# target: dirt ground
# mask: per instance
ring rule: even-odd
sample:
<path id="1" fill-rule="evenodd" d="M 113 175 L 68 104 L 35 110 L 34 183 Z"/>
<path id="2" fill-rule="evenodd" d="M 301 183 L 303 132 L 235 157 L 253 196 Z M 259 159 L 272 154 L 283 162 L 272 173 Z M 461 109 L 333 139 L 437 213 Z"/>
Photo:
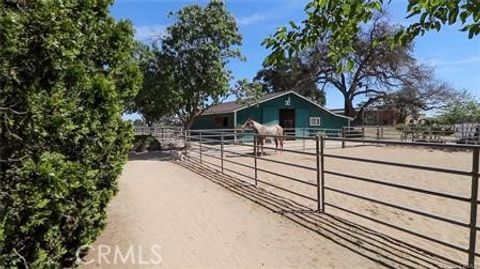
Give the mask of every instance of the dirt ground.
<path id="1" fill-rule="evenodd" d="M 383 265 L 398 265 L 393 258 L 381 259 L 383 254 L 375 254 L 381 246 L 376 244 L 358 242 L 357 236 L 364 234 L 372 238 L 371 231 L 354 229 L 354 225 L 329 216 L 305 211 L 304 206 L 233 178 L 227 177 L 190 162 L 175 163 L 166 156 L 151 154 L 132 156 L 125 168 L 119 182 L 119 192 L 109 206 L 108 213 L 108 226 L 92 247 L 89 254 L 85 259 L 89 264 L 83 264 L 81 268 L 274 268 L 377 268 Z M 131 256 L 123 257 L 128 262 L 121 262 L 122 257 L 117 255 L 125 255 L 133 245 Z M 151 252 L 153 246 L 158 246 L 161 251 Z M 296 211 L 288 213 L 287 209 Z"/>
<path id="2" fill-rule="evenodd" d="M 127 164 L 120 180 L 120 191 L 109 207 L 107 228 L 97 241 L 88 257 L 93 262 L 83 268 L 212 268 L 280 268 L 456 268 L 467 262 L 467 254 L 334 208 L 330 204 L 427 236 L 468 248 L 468 229 L 375 203 L 366 201 L 329 190 L 325 190 L 326 213 L 315 213 L 317 206 L 316 170 L 316 156 L 267 150 L 265 156 L 258 160 L 257 167 L 277 174 L 258 171 L 259 186 L 254 186 L 254 170 L 246 166 L 254 166 L 252 147 L 226 144 L 224 156 L 225 175 L 220 172 L 220 152 L 203 147 L 202 164 L 194 159 L 199 157 L 198 151 L 189 150 L 190 161 L 172 162 L 167 156 L 145 155 L 134 156 Z M 330 158 L 325 158 L 325 170 L 464 197 L 470 197 L 471 178 L 465 176 Z M 462 222 L 468 223 L 470 214 L 468 203 L 337 176 L 325 174 L 325 187 L 336 189 L 418 210 Z M 346 156 L 467 171 L 472 169 L 472 152 L 452 151 L 433 149 L 353 144 L 343 150 L 337 142 L 327 142 L 325 149 L 326 154 Z M 154 245 L 161 246 L 161 265 L 131 263 L 111 265 L 100 258 L 97 250 L 103 245 L 116 246 L 125 250 L 131 245 L 148 247 Z M 315 152 L 315 141 L 287 141 L 285 148 Z M 311 198 L 306 199 L 267 185 L 272 184 L 296 192 Z M 273 163 L 269 159 L 313 168 L 308 169 Z M 312 184 L 305 184 L 283 178 L 278 175 L 295 178 Z M 240 156 L 231 152 L 242 152 L 248 156 Z M 210 146 L 219 149 L 217 143 Z"/>
<path id="3" fill-rule="evenodd" d="M 420 188 L 431 191 L 442 192 L 464 197 L 470 197 L 471 178 L 466 176 L 450 174 L 331 158 L 325 158 L 325 170 L 386 182 Z M 463 247 L 468 248 L 469 229 L 442 222 L 390 207 L 352 197 L 330 190 L 325 190 L 326 202 L 414 232 Z M 325 186 L 414 209 L 462 222 L 469 223 L 470 211 L 469 203 L 390 187 L 333 175 L 325 174 Z M 471 172 L 472 166 L 472 152 L 391 146 L 385 146 L 350 144 L 344 149 L 336 142 L 329 141 L 326 146 L 325 153 L 329 154 L 409 164 L 431 166 Z M 326 212 L 371 229 L 382 234 L 435 253 L 440 257 L 466 263 L 467 255 L 463 252 L 446 247 L 354 215 L 327 205 Z M 267 149 L 263 160 L 258 160 L 257 166 L 262 169 L 316 184 L 316 171 L 269 162 L 268 160 L 276 160 L 316 168 L 316 157 Z M 238 162 L 244 165 L 255 166 L 252 156 L 245 157 L 226 152 L 224 164 L 225 172 L 253 184 L 254 170 L 231 162 Z M 297 182 L 264 172 L 258 172 L 258 179 L 305 195 L 314 199 L 318 196 L 316 187 Z M 269 186 L 259 182 L 260 187 L 313 209 L 318 208 L 315 202 Z M 315 147 L 314 141 L 307 141 L 305 145 L 300 141 L 286 141 L 286 148 L 301 150 L 312 153 Z M 207 155 L 220 156 L 219 151 L 204 148 L 203 164 L 220 169 L 205 162 L 221 165 L 219 160 Z M 252 155 L 252 148 L 244 146 L 225 146 L 226 151 L 240 152 Z M 402 249 L 387 249 L 385 253 L 398 252 L 398 256 L 408 261 L 410 254 L 404 254 Z M 416 268 L 426 266 L 423 262 L 397 265 Z M 198 152 L 190 152 L 191 156 L 199 158 Z M 435 265 L 450 268 L 452 265 Z"/>

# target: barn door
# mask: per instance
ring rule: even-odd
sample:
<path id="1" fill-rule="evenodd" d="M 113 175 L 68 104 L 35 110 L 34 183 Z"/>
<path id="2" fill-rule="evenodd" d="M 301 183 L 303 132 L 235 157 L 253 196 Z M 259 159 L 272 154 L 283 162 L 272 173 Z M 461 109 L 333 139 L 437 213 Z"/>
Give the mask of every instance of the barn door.
<path id="1" fill-rule="evenodd" d="M 296 128 L 295 121 L 295 110 L 293 109 L 280 109 L 279 116 L 279 125 L 283 128 L 284 128 L 287 135 L 287 140 L 289 136 L 295 138 L 295 126 Z"/>

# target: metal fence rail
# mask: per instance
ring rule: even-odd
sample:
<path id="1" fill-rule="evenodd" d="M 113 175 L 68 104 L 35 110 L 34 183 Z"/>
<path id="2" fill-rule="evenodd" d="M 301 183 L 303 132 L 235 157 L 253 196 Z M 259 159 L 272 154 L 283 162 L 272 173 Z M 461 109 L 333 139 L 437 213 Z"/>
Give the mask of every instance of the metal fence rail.
<path id="1" fill-rule="evenodd" d="M 252 143 L 240 143 L 234 139 L 224 139 L 233 136 L 231 132 L 224 133 L 220 132 L 210 133 L 198 132 L 194 134 L 188 132 L 183 138 L 187 143 L 188 157 L 204 162 L 218 168 L 223 172 L 228 171 L 249 179 L 253 180 L 255 185 L 262 184 L 316 203 L 316 211 L 323 213 L 330 207 L 385 226 L 452 249 L 469 255 L 466 263 L 456 261 L 452 262 L 465 264 L 470 268 L 474 268 L 475 256 L 480 256 L 476 251 L 476 237 L 478 228 L 477 219 L 479 164 L 479 152 L 480 146 L 472 145 L 417 143 L 394 141 L 381 141 L 374 139 L 339 137 L 318 136 L 312 137 L 299 137 L 299 139 L 315 141 L 315 152 L 311 152 L 262 146 L 260 148 L 305 156 L 314 157 L 315 165 L 314 167 L 260 157 L 256 149 L 252 155 L 230 148 L 225 150 L 225 146 L 234 146 L 257 149 L 256 134 L 247 134 L 254 138 Z M 472 152 L 472 169 L 468 171 L 421 165 L 337 155 L 327 153 L 325 146 L 326 141 L 337 141 L 343 144 L 350 143 L 379 144 L 387 146 L 422 147 L 441 149 L 454 149 Z M 452 174 L 471 182 L 469 197 L 389 182 L 377 179 L 348 174 L 326 167 L 326 159 L 336 159 L 348 162 L 358 162 L 386 166 L 392 166 L 410 169 L 446 174 Z M 414 230 L 387 222 L 348 208 L 329 200 L 326 192 L 342 195 L 406 212 L 466 229 L 469 233 L 469 241 L 468 246 L 462 246 L 423 234 Z M 325 185 L 329 180 L 328 176 L 341 177 L 350 180 L 369 183 L 394 189 L 399 189 L 429 196 L 433 196 L 463 203 L 469 206 L 469 221 L 466 222 L 414 208 L 389 202 L 369 196 L 359 194 Z M 272 171 L 259 166 L 258 160 L 280 165 L 315 171 L 315 178 L 308 180 L 282 174 L 276 171 Z M 258 171 L 314 188 L 316 193 L 316 198 L 266 181 L 258 176 Z M 254 170 L 253 176 L 237 171 L 233 168 L 225 167 L 225 162 Z M 225 153 L 253 159 L 252 164 L 232 160 Z M 220 161 L 219 165 L 205 159 L 205 156 Z M 431 251 L 424 250 L 425 252 L 435 254 Z"/>

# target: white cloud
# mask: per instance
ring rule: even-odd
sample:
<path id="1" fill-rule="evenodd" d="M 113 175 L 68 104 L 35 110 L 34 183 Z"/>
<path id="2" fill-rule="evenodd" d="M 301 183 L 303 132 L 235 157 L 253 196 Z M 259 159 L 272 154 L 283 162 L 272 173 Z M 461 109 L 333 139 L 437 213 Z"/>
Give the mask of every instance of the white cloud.
<path id="1" fill-rule="evenodd" d="M 458 66 L 474 64 L 479 64 L 480 62 L 480 57 L 469 57 L 467 58 L 459 59 L 448 61 L 448 60 L 432 58 L 425 61 L 427 64 L 432 65 L 436 67 L 445 67 Z"/>
<path id="2" fill-rule="evenodd" d="M 147 25 L 145 26 L 136 26 L 135 28 L 136 32 L 135 35 L 136 39 L 145 41 L 148 40 L 152 40 L 162 36 L 165 33 L 166 27 L 165 25 Z"/>
<path id="3" fill-rule="evenodd" d="M 237 21 L 239 25 L 246 26 L 251 25 L 264 21 L 268 18 L 266 15 L 258 14 L 259 13 L 255 13 L 247 16 L 237 18 Z"/>

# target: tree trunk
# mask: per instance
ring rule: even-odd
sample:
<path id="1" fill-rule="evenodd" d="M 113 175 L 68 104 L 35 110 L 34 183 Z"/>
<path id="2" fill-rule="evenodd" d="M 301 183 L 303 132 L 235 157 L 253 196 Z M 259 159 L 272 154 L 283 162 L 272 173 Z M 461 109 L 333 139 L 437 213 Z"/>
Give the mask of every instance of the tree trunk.
<path id="1" fill-rule="evenodd" d="M 193 118 L 187 119 L 184 123 L 184 129 L 186 130 L 190 130 L 193 124 L 195 118 L 191 117 Z"/>
<path id="2" fill-rule="evenodd" d="M 350 117 L 355 118 L 355 110 L 352 103 L 348 97 L 346 97 L 345 100 L 344 106 L 344 110 L 345 116 L 346 116 Z"/>

